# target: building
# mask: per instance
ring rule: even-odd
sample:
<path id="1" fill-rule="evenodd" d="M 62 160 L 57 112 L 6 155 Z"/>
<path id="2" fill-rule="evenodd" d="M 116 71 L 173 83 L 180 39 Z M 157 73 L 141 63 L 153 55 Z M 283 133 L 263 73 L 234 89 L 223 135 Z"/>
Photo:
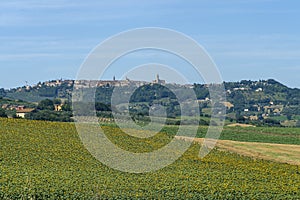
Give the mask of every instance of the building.
<path id="1" fill-rule="evenodd" d="M 25 109 L 16 110 L 16 116 L 21 118 L 25 118 L 25 115 L 32 112 L 34 109 L 32 108 L 23 108 Z"/>
<path id="2" fill-rule="evenodd" d="M 248 118 L 252 121 L 257 121 L 258 120 L 258 116 L 254 115 L 252 115 Z"/>
<path id="3" fill-rule="evenodd" d="M 228 102 L 223 102 L 223 105 L 228 109 L 230 109 L 234 107 L 234 105 L 232 103 Z"/>
<path id="4" fill-rule="evenodd" d="M 259 88 L 254 91 L 258 92 L 262 92 L 264 90 L 261 88 Z"/>
<path id="5" fill-rule="evenodd" d="M 24 105 L 20 105 L 15 108 L 17 111 L 24 110 L 25 108 L 25 106 Z"/>
<path id="6" fill-rule="evenodd" d="M 165 80 L 161 80 L 159 77 L 159 74 L 156 75 L 156 80 L 153 80 L 152 83 L 161 84 L 166 84 L 166 81 Z"/>
<path id="7" fill-rule="evenodd" d="M 2 107 L 2 109 L 6 109 L 9 108 L 9 104 L 3 104 Z"/>
<path id="8" fill-rule="evenodd" d="M 55 111 L 62 111 L 63 104 L 55 104 L 54 107 L 55 107 Z"/>
<path id="9" fill-rule="evenodd" d="M 131 86 L 135 86 L 139 87 L 148 84 L 150 84 L 150 82 L 144 81 L 140 81 L 132 80 L 127 77 L 126 76 L 125 80 L 116 80 L 115 75 L 112 80 L 78 80 L 74 81 L 74 88 L 77 89 L 93 88 L 98 87 L 118 87 Z M 156 79 L 151 82 L 154 84 L 166 84 L 166 81 L 160 79 L 158 74 L 157 73 Z"/>

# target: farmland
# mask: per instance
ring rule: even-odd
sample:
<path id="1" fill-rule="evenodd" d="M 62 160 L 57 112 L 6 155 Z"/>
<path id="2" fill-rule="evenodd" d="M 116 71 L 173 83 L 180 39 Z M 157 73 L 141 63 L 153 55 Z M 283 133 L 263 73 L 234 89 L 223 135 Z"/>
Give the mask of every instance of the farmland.
<path id="1" fill-rule="evenodd" d="M 213 150 L 204 160 L 198 157 L 200 144 L 194 143 L 188 151 L 176 162 L 158 171 L 144 174 L 133 174 L 116 171 L 102 164 L 90 155 L 81 142 L 72 123 L 64 123 L 0 118 L 0 164 L 0 199 L 144 199 L 148 198 L 157 199 L 185 199 L 189 198 L 196 199 L 300 199 L 300 166 L 269 161 L 237 154 L 225 151 Z M 225 127 L 221 136 L 221 140 L 233 140 L 243 142 L 279 143 L 289 145 L 300 145 L 299 137 L 300 133 L 298 128 L 232 127 Z M 157 137 L 133 141 L 114 125 L 106 124 L 103 128 L 107 136 L 120 146 L 128 147 L 128 150 L 142 152 L 151 151 L 159 148 L 172 139 L 177 126 L 166 126 Z M 207 126 L 199 128 L 197 137 L 204 137 Z M 187 132 L 190 127 L 186 126 Z"/>
<path id="2" fill-rule="evenodd" d="M 300 128 L 294 128 L 272 127 L 233 127 L 225 126 L 221 135 L 220 136 L 220 140 L 230 140 L 246 142 L 261 142 L 268 143 L 289 144 L 293 144 L 300 145 Z M 207 126 L 200 126 L 198 130 L 197 137 L 201 138 L 205 137 L 207 130 Z M 161 131 L 171 134 L 176 132 L 177 126 L 167 126 Z M 184 128 L 189 132 L 189 125 Z"/>

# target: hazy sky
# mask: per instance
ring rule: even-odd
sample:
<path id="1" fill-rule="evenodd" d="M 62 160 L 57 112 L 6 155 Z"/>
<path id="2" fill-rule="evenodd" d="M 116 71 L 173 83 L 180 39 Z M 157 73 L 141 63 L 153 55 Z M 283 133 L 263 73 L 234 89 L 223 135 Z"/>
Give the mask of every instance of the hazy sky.
<path id="1" fill-rule="evenodd" d="M 188 35 L 193 38 L 206 49 L 217 65 L 225 81 L 237 81 L 243 79 L 251 79 L 255 80 L 273 78 L 291 87 L 300 87 L 300 1 L 296 0 L 162 0 L 87 0 L 83 1 L 75 0 L 0 0 L 0 87 L 7 88 L 24 85 L 27 80 L 31 85 L 37 82 L 61 78 L 74 79 L 81 64 L 90 51 L 103 40 L 110 36 L 129 29 L 143 27 L 161 27 L 173 29 Z"/>

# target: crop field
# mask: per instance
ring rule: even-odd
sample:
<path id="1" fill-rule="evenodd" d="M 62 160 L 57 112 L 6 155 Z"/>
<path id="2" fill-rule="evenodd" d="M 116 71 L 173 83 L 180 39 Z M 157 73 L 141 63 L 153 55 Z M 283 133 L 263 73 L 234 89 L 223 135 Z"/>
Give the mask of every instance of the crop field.
<path id="1" fill-rule="evenodd" d="M 266 143 L 287 144 L 291 144 L 300 145 L 300 128 L 273 127 L 233 127 L 225 126 L 220 136 L 220 140 L 230 140 L 246 142 L 259 142 Z M 165 126 L 162 131 L 172 135 L 176 133 L 177 127 L 175 126 Z M 197 137 L 200 138 L 204 138 L 206 134 L 207 130 L 207 126 L 200 126 L 198 130 Z M 190 127 L 185 125 L 185 130 L 189 131 Z"/>
<path id="2" fill-rule="evenodd" d="M 61 123 L 0 118 L 0 199 L 146 199 L 300 199 L 300 166 L 287 164 L 245 156 L 225 151 L 214 150 L 202 160 L 198 156 L 200 144 L 195 142 L 183 156 L 172 164 L 158 171 L 141 174 L 134 174 L 117 171 L 104 165 L 91 156 L 82 144 L 76 131 L 75 126 L 71 123 Z M 225 127 L 220 139 L 244 142 L 277 143 L 289 145 L 299 145 L 299 129 L 294 128 Z M 176 130 L 176 126 L 167 126 L 153 138 L 134 140 L 126 135 L 114 125 L 106 124 L 103 128 L 106 134 L 113 142 L 127 150 L 139 152 L 145 152 L 152 151 L 161 147 L 172 139 Z M 199 127 L 198 137 L 204 137 L 206 127 Z M 190 130 L 187 125 L 186 130 Z"/>

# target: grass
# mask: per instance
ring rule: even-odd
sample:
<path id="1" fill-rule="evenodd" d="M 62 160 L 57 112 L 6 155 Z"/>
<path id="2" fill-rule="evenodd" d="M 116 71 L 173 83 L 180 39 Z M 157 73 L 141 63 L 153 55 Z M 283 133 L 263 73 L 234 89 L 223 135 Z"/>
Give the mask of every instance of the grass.
<path id="1" fill-rule="evenodd" d="M 246 142 L 255 142 L 270 143 L 287 144 L 291 144 L 300 145 L 300 128 L 294 127 L 241 127 L 237 126 L 237 127 L 224 126 L 221 134 L 219 140 L 230 140 Z M 177 132 L 179 126 L 173 125 L 167 125 L 162 128 L 161 132 L 163 132 L 173 137 Z M 205 138 L 207 131 L 208 126 L 199 126 L 196 138 Z M 187 133 L 191 132 L 194 128 L 193 126 L 185 125 L 183 126 Z M 117 125 L 113 123 L 101 123 L 105 126 L 117 127 Z M 154 129 L 161 125 L 157 124 Z M 126 122 L 122 125 L 126 127 Z"/>
<path id="2" fill-rule="evenodd" d="M 269 117 L 269 118 L 279 121 L 283 121 L 287 120 L 287 116 L 271 116 L 273 117 Z"/>
<path id="3" fill-rule="evenodd" d="M 300 115 L 294 115 L 293 118 L 295 120 L 300 120 Z"/>
<path id="4" fill-rule="evenodd" d="M 247 142 L 243 142 L 229 141 L 219 140 L 217 146 L 221 149 L 226 150 L 237 153 L 243 155 L 250 156 L 254 158 L 258 158 L 263 159 L 270 160 L 278 162 L 300 165 L 300 146 L 296 145 L 277 144 L 263 143 Z"/>
<path id="5" fill-rule="evenodd" d="M 255 142 L 243 142 L 228 140 L 218 140 L 216 144 L 216 149 L 232 152 L 251 157 L 254 159 L 262 159 L 274 161 L 283 163 L 287 163 L 295 165 L 300 165 L 300 145 L 278 144 Z M 196 138 L 181 136 L 176 136 L 176 138 L 182 140 L 198 142 L 199 144 L 203 144 L 204 138 Z"/>
<path id="6" fill-rule="evenodd" d="M 300 145 L 300 128 L 282 127 L 229 127 L 225 126 L 220 136 L 219 140 L 229 140 L 249 142 L 275 143 L 282 144 L 293 144 Z M 175 135 L 178 127 L 176 126 L 165 126 L 162 130 L 162 132 L 165 132 L 171 135 Z M 198 130 L 197 137 L 200 138 L 205 138 L 207 131 L 208 126 L 200 126 Z M 189 126 L 185 126 L 185 129 L 188 133 L 193 128 Z"/>

